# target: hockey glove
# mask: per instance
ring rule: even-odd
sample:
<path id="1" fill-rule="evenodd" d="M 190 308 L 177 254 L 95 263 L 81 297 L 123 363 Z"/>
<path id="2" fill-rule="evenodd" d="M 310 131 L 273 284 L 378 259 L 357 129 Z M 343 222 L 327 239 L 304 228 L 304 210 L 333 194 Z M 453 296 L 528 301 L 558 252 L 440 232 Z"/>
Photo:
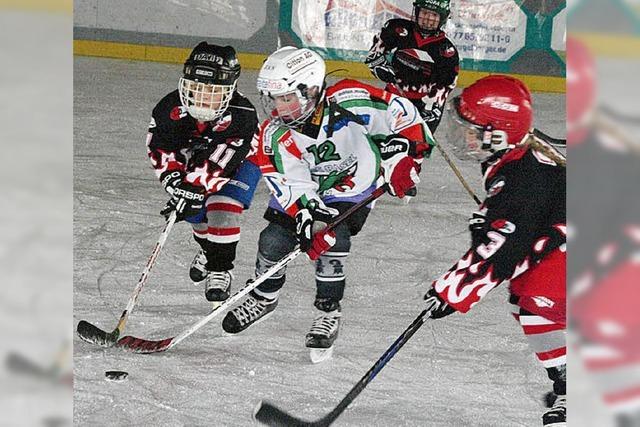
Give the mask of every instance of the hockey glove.
<path id="1" fill-rule="evenodd" d="M 160 177 L 161 183 L 166 192 L 173 196 L 174 189 L 179 186 L 182 182 L 185 176 L 184 172 L 177 170 L 173 170 L 169 171 L 166 171 L 162 173 Z"/>
<path id="2" fill-rule="evenodd" d="M 413 190 L 420 181 L 417 168 L 414 160 L 408 156 L 404 156 L 401 160 L 394 165 L 391 171 L 388 181 L 390 194 L 397 197 L 402 198 L 408 194 L 410 195 L 415 194 L 415 190 Z"/>
<path id="3" fill-rule="evenodd" d="M 447 316 L 455 312 L 456 310 L 446 303 L 438 294 L 432 286 L 427 292 L 424 297 L 425 303 L 427 308 L 430 312 L 429 317 L 433 319 L 439 319 L 443 317 Z"/>
<path id="4" fill-rule="evenodd" d="M 365 62 L 374 76 L 386 83 L 396 83 L 396 77 L 393 69 L 387 62 L 385 55 L 378 53 L 370 53 Z"/>
<path id="5" fill-rule="evenodd" d="M 372 69 L 373 74 L 382 81 L 386 83 L 391 83 L 396 84 L 396 77 L 394 72 L 392 68 L 388 66 L 377 66 Z"/>
<path id="6" fill-rule="evenodd" d="M 325 232 L 316 232 L 327 225 L 335 215 L 336 217 L 339 212 L 335 209 L 327 207 L 323 204 L 314 199 L 307 204 L 307 208 L 301 210 L 295 215 L 296 227 L 296 236 L 300 244 L 300 249 L 308 254 L 309 258 L 314 260 L 329 250 L 335 243 L 335 234 L 333 231 Z"/>
<path id="7" fill-rule="evenodd" d="M 173 189 L 172 197 L 167 203 L 161 214 L 167 217 L 173 209 L 177 214 L 177 219 L 180 220 L 198 215 L 204 207 L 205 191 L 203 187 L 191 184 L 186 182 L 182 182 Z"/>

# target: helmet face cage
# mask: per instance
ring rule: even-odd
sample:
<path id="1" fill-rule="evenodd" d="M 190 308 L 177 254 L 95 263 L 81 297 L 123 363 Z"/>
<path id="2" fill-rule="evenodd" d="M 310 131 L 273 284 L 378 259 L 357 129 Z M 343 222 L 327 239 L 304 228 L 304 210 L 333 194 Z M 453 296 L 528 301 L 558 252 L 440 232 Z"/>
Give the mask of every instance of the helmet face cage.
<path id="1" fill-rule="evenodd" d="M 228 107 L 236 87 L 236 80 L 231 84 L 226 85 L 216 84 L 209 84 L 182 77 L 179 82 L 179 91 L 181 103 L 192 117 L 203 122 L 208 121 L 212 121 L 222 116 Z"/>
<path id="2" fill-rule="evenodd" d="M 274 124 L 281 125 L 292 128 L 303 124 L 311 115 L 315 109 L 319 98 L 319 89 L 315 86 L 309 90 L 301 84 L 298 88 L 291 92 L 280 94 L 273 94 L 268 91 L 260 91 L 260 99 L 264 110 Z"/>
<path id="3" fill-rule="evenodd" d="M 414 7 L 414 20 L 420 32 L 428 34 L 436 33 L 442 29 L 446 23 L 449 16 L 449 0 L 417 0 L 413 3 Z M 431 11 L 439 16 L 439 22 L 436 24 L 431 20 L 426 21 L 431 25 L 427 28 L 420 26 L 419 21 L 420 10 Z"/>
<path id="4" fill-rule="evenodd" d="M 491 148 L 492 130 L 491 126 L 482 126 L 474 124 L 464 119 L 460 114 L 458 110 L 460 100 L 459 96 L 452 99 L 447 106 L 448 114 L 446 114 L 446 139 L 452 143 L 454 155 L 461 160 L 470 160 L 485 161 L 492 153 Z"/>

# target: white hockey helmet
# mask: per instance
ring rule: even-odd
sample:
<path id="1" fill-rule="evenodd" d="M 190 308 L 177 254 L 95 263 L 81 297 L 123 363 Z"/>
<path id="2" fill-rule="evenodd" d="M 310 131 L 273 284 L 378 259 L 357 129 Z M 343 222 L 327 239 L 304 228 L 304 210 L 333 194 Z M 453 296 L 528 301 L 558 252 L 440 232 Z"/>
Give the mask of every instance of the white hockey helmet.
<path id="1" fill-rule="evenodd" d="M 259 73 L 257 85 L 262 105 L 266 113 L 274 123 L 280 124 L 290 127 L 296 127 L 307 120 L 323 97 L 325 73 L 326 69 L 324 61 L 320 55 L 306 48 L 297 48 L 290 46 L 286 46 L 271 54 L 264 63 Z"/>

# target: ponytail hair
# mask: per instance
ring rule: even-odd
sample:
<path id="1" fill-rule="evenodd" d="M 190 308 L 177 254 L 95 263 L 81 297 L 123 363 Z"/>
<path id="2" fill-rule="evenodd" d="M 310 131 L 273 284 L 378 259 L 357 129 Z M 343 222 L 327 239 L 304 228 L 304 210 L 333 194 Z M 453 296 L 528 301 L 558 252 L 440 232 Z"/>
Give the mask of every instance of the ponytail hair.
<path id="1" fill-rule="evenodd" d="M 519 144 L 519 146 L 537 151 L 546 157 L 553 161 L 559 166 L 566 168 L 566 157 L 558 150 L 554 147 L 548 143 L 536 137 L 531 133 L 530 133 L 525 137 L 524 141 Z"/>

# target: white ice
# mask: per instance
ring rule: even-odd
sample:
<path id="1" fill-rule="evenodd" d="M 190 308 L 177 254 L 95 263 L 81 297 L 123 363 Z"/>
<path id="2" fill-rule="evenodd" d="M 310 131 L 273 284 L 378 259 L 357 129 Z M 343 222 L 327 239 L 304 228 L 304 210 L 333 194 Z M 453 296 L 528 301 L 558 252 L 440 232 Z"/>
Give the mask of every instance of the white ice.
<path id="1" fill-rule="evenodd" d="M 320 365 L 311 365 L 303 340 L 313 318 L 314 281 L 312 264 L 301 257 L 290 266 L 279 306 L 272 318 L 237 336 L 223 336 L 219 317 L 169 352 L 149 356 L 126 353 L 116 349 L 102 349 L 74 339 L 75 385 L 74 423 L 78 425 L 186 425 L 237 426 L 252 425 L 251 414 L 259 399 L 268 399 L 301 417 L 315 420 L 333 408 L 422 309 L 421 297 L 431 279 L 447 269 L 468 247 L 467 219 L 475 205 L 437 151 L 424 166 L 418 196 L 407 205 L 387 195 L 380 200 L 360 235 L 356 236 L 346 270 L 349 279 L 343 304 L 344 322 L 333 359 Z M 74 74 L 74 325 L 83 318 L 109 331 L 115 327 L 164 223 L 158 212 L 167 200 L 148 163 L 144 142 L 151 110 L 160 98 L 176 87 L 181 70 L 180 65 L 76 57 Z M 427 322 L 335 423 L 339 426 L 541 426 L 541 398 L 551 385 L 515 321 L 510 317 L 506 289 L 500 288 L 468 314 Z M 170 337 L 209 311 L 202 291 L 188 280 L 187 268 L 197 249 L 187 224 L 176 225 L 127 325 L 127 334 L 151 338 Z M 261 182 L 251 209 L 244 214 L 235 272 L 235 289 L 252 274 L 259 231 L 267 224 L 262 218 L 268 192 Z M 564 95 L 535 94 L 536 124 L 554 137 L 564 137 Z M 260 108 L 255 88 L 256 71 L 243 70 L 239 88 Z M 481 189 L 477 163 L 459 163 L 461 170 L 478 193 Z M 129 378 L 123 383 L 105 382 L 104 371 L 113 369 L 129 371 Z"/>

